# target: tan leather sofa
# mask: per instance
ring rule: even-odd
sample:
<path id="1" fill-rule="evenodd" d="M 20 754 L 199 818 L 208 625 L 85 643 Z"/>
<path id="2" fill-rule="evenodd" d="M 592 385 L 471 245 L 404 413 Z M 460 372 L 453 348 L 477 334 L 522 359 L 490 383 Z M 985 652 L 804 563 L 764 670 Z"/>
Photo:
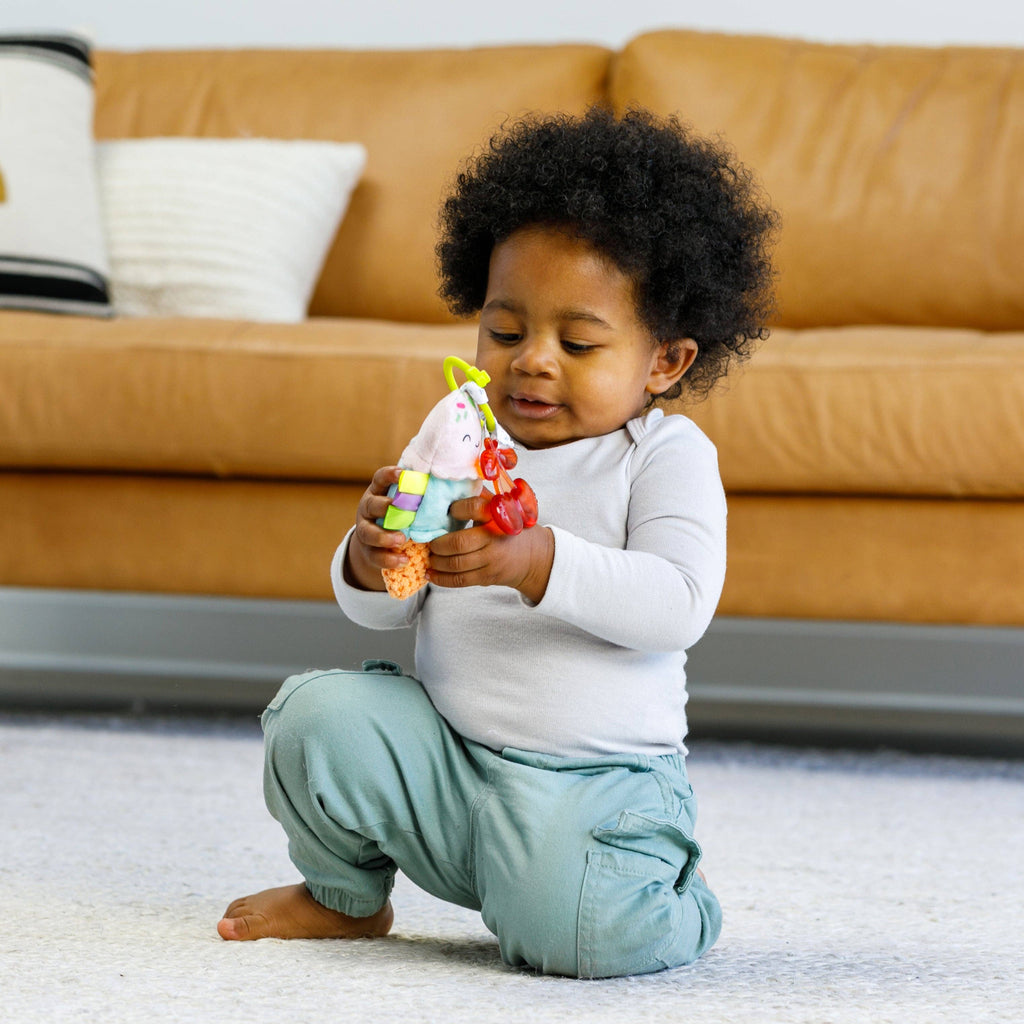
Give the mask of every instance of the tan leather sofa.
<path id="1" fill-rule="evenodd" d="M 432 254 L 437 203 L 451 175 L 506 117 L 533 110 L 580 110 L 598 100 L 678 113 L 703 133 L 722 135 L 759 175 L 782 216 L 778 323 L 750 365 L 703 405 L 684 407 L 716 441 L 730 501 L 729 573 L 719 614 L 727 617 L 1024 627 L 1024 59 L 1018 49 L 834 46 L 777 39 L 666 31 L 639 36 L 617 53 L 597 46 L 534 46 L 415 52 L 99 52 L 96 62 L 98 138 L 171 135 L 317 138 L 363 142 L 369 160 L 301 326 L 198 320 L 95 320 L 0 313 L 0 584 L 22 587 L 313 599 L 329 598 L 327 564 L 372 470 L 394 459 L 438 394 L 442 356 L 474 354 L 475 327 L 451 319 L 436 296 Z"/>

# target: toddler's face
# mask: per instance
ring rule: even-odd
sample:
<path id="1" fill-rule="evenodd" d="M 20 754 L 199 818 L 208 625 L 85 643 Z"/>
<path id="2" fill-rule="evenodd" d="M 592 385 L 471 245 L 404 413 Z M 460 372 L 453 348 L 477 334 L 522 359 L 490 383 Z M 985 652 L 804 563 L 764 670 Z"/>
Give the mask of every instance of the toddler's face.
<path id="1" fill-rule="evenodd" d="M 476 364 L 492 377 L 486 391 L 498 422 L 519 442 L 530 448 L 549 447 L 617 430 L 643 410 L 648 394 L 659 394 L 687 370 L 697 350 L 693 341 L 680 341 L 675 361 L 668 354 L 666 345 L 657 345 L 636 314 L 632 280 L 587 243 L 552 229 L 532 226 L 518 231 L 493 250 L 478 338 Z"/>

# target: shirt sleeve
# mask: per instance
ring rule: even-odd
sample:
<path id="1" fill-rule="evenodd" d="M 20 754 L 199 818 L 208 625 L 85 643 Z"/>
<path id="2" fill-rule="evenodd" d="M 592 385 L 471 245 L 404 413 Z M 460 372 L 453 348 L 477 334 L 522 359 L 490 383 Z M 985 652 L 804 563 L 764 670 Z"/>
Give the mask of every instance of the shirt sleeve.
<path id="1" fill-rule="evenodd" d="M 374 629 L 394 629 L 409 627 L 417 618 L 427 591 L 426 587 L 422 588 L 415 594 L 404 600 L 393 598 L 385 592 L 367 591 L 352 586 L 345 581 L 343 568 L 349 543 L 354 531 L 354 526 L 345 537 L 335 554 L 331 564 L 331 579 L 337 602 L 346 616 L 358 625 Z"/>
<path id="2" fill-rule="evenodd" d="M 632 464 L 625 550 L 592 542 L 554 526 L 555 552 L 548 588 L 535 610 L 560 619 L 610 643 L 632 649 L 654 652 L 684 651 L 697 642 L 710 624 L 724 584 L 726 553 L 726 504 L 714 446 L 688 419 L 668 416 L 639 440 Z"/>

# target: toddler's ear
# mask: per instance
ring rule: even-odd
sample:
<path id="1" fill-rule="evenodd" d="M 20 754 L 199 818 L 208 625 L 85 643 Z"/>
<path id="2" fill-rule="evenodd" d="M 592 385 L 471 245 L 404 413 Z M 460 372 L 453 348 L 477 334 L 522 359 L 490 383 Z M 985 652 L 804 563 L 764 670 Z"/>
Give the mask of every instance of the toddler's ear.
<path id="1" fill-rule="evenodd" d="M 646 390 L 649 394 L 656 395 L 662 394 L 683 377 L 695 360 L 698 350 L 697 343 L 690 338 L 676 340 L 659 343 L 656 349 Z"/>

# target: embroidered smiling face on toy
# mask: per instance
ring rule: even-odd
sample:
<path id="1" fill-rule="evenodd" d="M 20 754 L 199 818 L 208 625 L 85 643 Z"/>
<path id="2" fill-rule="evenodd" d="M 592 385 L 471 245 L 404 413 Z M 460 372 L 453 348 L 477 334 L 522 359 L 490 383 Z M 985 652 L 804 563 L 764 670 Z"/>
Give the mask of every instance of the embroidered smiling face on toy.
<path id="1" fill-rule="evenodd" d="M 478 407 L 464 389 L 464 387 L 450 393 L 435 405 L 424 421 L 419 431 L 406 447 L 400 458 L 400 466 L 450 480 L 479 478 L 476 462 L 481 452 L 484 430 Z"/>

